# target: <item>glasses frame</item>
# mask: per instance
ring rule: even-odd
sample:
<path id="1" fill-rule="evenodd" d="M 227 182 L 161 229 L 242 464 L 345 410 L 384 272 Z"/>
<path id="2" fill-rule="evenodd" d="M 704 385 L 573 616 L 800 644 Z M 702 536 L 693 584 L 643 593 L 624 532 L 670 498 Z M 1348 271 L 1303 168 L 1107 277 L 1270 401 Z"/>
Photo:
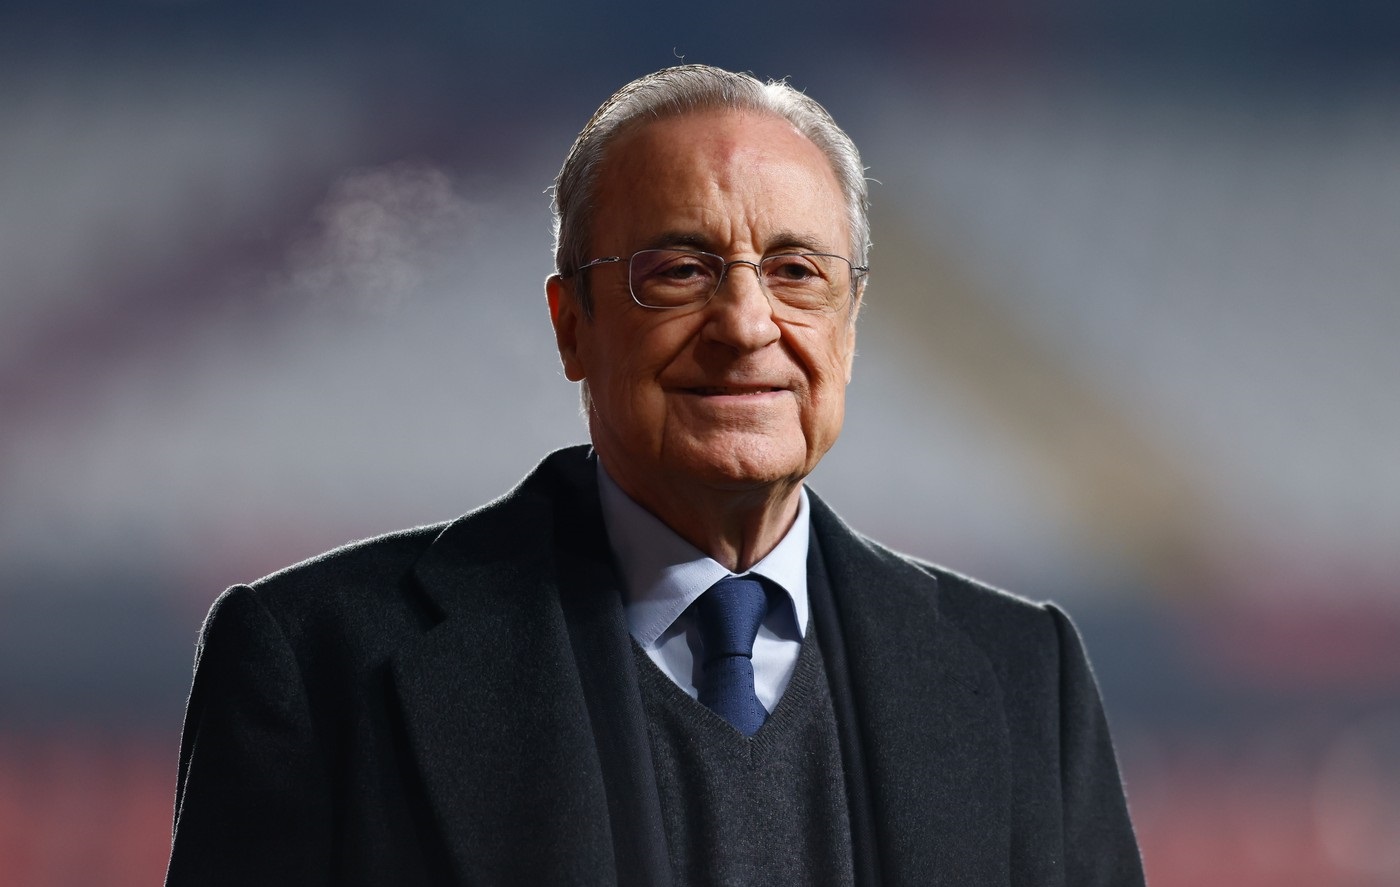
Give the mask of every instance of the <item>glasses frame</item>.
<path id="1" fill-rule="evenodd" d="M 754 269 L 758 283 L 773 304 L 777 306 L 792 307 L 775 297 L 764 282 L 761 267 L 765 261 L 790 257 L 818 257 L 836 259 L 844 262 L 850 267 L 851 283 L 845 302 L 828 310 L 792 308 L 809 314 L 835 313 L 848 305 L 861 278 L 869 273 L 869 266 L 856 265 L 852 260 L 841 255 L 816 252 L 786 252 L 763 257 L 758 261 L 738 259 L 726 260 L 720 255 L 700 250 L 678 249 L 662 247 L 654 247 L 635 251 L 627 256 L 611 256 L 594 259 L 584 263 L 566 277 L 572 277 L 586 270 L 604 265 L 623 262 L 627 263 L 627 278 L 629 295 L 637 306 L 651 310 L 664 311 L 702 307 L 712 299 L 722 286 L 730 268 L 736 265 L 747 265 Z M 721 267 L 714 288 L 705 298 L 681 304 L 665 306 L 647 304 L 639 299 L 633 286 L 633 263 L 638 255 L 653 252 L 669 252 L 711 258 L 719 262 Z"/>

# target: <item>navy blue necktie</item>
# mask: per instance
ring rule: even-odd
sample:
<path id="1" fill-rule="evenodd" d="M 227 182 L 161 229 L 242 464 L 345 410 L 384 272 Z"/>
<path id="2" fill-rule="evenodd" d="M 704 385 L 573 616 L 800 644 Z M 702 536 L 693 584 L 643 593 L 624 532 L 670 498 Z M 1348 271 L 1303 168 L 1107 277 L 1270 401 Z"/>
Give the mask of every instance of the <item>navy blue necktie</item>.
<path id="1" fill-rule="evenodd" d="M 762 584 L 754 578 L 727 577 L 708 589 L 697 601 L 698 630 L 704 649 L 701 684 L 698 689 L 698 700 L 747 736 L 753 736 L 763 724 L 768 714 L 756 696 L 752 660 L 753 644 L 760 625 L 767 614 L 767 598 Z"/>

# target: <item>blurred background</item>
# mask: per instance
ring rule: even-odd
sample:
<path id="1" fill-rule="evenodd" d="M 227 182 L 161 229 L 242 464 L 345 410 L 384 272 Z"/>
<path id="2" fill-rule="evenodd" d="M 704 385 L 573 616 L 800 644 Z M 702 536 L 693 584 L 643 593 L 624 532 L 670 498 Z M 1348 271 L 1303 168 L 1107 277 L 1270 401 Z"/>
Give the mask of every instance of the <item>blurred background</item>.
<path id="1" fill-rule="evenodd" d="M 790 80 L 824 102 L 860 145 L 873 178 L 874 252 L 845 434 L 811 483 L 851 524 L 896 547 L 1071 610 L 1085 638 L 1106 698 L 1151 882 L 1156 886 L 1377 887 L 1400 884 L 1400 123 L 1400 6 L 1373 1 L 879 0 L 857 5 L 815 0 L 797 8 L 725 1 L 674 11 L 649 4 L 159 0 L 0 2 L 0 887 L 155 884 L 167 857 L 179 734 L 198 624 L 219 591 L 354 538 L 452 517 L 504 491 L 550 449 L 584 439 L 575 389 L 559 372 L 541 289 L 551 265 L 547 188 L 572 138 L 599 102 L 624 81 L 684 58 Z"/>

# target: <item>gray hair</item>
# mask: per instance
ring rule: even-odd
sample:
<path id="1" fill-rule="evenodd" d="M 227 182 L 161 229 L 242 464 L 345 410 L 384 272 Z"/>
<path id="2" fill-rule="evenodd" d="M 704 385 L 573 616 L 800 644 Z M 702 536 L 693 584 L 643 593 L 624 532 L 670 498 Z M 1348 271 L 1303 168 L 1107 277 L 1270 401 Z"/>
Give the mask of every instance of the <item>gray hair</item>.
<path id="1" fill-rule="evenodd" d="M 864 168 L 855 144 L 819 103 L 782 81 L 763 83 L 750 74 L 736 73 L 710 66 L 693 64 L 667 68 L 625 84 L 596 111 L 575 140 L 556 179 L 553 194 L 556 273 L 566 278 L 593 257 L 586 255 L 597 196 L 593 192 L 608 148 L 624 133 L 643 123 L 705 110 L 741 110 L 772 114 L 789 122 L 826 156 L 845 197 L 851 241 L 851 259 L 855 265 L 865 265 L 869 247 L 868 195 Z M 581 280 L 574 289 L 586 314 L 591 308 L 586 281 Z"/>

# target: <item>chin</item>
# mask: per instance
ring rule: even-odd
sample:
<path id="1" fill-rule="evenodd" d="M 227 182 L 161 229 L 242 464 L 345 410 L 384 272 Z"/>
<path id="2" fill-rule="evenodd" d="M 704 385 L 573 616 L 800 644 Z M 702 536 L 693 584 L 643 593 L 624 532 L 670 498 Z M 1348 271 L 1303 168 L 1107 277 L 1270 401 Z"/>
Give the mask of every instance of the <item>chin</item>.
<path id="1" fill-rule="evenodd" d="M 690 451 L 677 468 L 700 481 L 720 488 L 747 489 L 766 487 L 785 482 L 796 483 L 806 476 L 815 464 L 803 446 L 763 439 L 755 441 L 744 436 L 739 440 L 711 441 Z"/>

